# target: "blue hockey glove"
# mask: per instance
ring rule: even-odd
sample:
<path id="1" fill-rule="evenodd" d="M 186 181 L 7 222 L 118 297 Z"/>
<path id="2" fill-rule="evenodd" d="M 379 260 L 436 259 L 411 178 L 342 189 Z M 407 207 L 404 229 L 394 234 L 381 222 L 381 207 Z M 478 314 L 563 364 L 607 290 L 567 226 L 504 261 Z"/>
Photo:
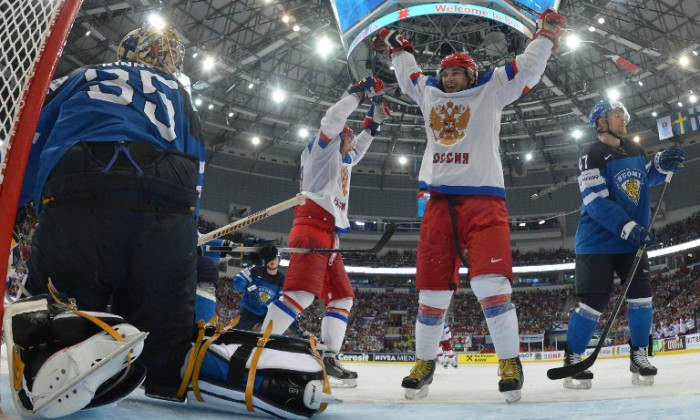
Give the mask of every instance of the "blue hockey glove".
<path id="1" fill-rule="evenodd" d="M 380 125 L 392 114 L 386 102 L 382 101 L 378 102 L 373 100 L 372 104 L 363 121 L 363 129 L 369 129 L 372 137 L 376 136 L 380 131 Z"/>
<path id="2" fill-rule="evenodd" d="M 371 99 L 384 94 L 384 83 L 381 79 L 370 76 L 369 75 L 354 85 L 351 85 L 348 91 L 349 94 L 357 94 L 360 99 L 360 103 L 368 103 Z"/>
<path id="3" fill-rule="evenodd" d="M 656 238 L 654 233 L 649 231 L 635 222 L 631 221 L 624 226 L 620 235 L 621 238 L 629 241 L 641 247 L 642 246 L 647 247 L 652 245 L 656 243 Z"/>
<path id="4" fill-rule="evenodd" d="M 657 170 L 662 173 L 665 174 L 669 172 L 676 172 L 683 168 L 683 163 L 685 160 L 686 155 L 684 150 L 676 146 L 672 146 L 672 147 L 657 153 L 654 158 L 654 165 Z"/>

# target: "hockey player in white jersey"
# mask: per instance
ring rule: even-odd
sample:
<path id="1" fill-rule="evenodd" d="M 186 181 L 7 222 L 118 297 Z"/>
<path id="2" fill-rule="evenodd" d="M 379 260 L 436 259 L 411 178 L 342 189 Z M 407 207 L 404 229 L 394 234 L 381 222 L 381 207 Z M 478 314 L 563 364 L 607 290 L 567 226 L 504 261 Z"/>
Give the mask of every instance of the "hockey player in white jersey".
<path id="1" fill-rule="evenodd" d="M 502 165 L 499 150 L 499 134 L 502 109 L 526 93 L 540 78 L 566 24 L 565 18 L 552 10 L 546 10 L 538 23 L 539 29 L 523 53 L 510 62 L 478 77 L 478 67 L 472 58 L 463 53 L 452 54 L 442 60 L 438 77 L 430 77 L 423 74 L 414 57 L 412 44 L 396 31 L 382 27 L 372 41 L 373 47 L 390 54 L 401 90 L 418 104 L 424 116 L 427 142 L 419 175 L 419 188 L 431 191 L 422 222 L 417 254 L 416 286 L 419 291 L 419 307 L 416 325 L 416 363 L 402 383 L 408 399 L 426 397 L 435 369 L 437 349 L 446 312 L 452 296 L 458 285 L 458 269 L 463 261 L 468 262 L 471 286 L 482 307 L 499 359 L 499 389 L 510 403 L 519 400 L 524 378 L 519 357 L 519 341 L 517 317 L 511 298 L 512 258 Z"/>
<path id="2" fill-rule="evenodd" d="M 303 248 L 338 248 L 338 233 L 349 231 L 348 206 L 351 170 L 364 155 L 383 122 L 389 117 L 390 110 L 382 98 L 384 84 L 379 78 L 368 77 L 351 87 L 347 95 L 329 108 L 322 120 L 320 129 L 301 154 L 301 191 L 306 197 L 306 204 L 296 207 L 294 221 L 289 237 L 289 246 Z M 269 306 L 262 328 L 273 322 L 272 333 L 277 334 L 284 332 L 303 310 L 317 298 L 322 298 L 327 310 L 321 324 L 321 339 L 326 349 L 323 355 L 323 361 L 329 376 L 341 380 L 344 386 L 355 387 L 357 374 L 344 368 L 336 357 L 344 339 L 354 294 L 340 254 L 292 254 L 283 289 L 282 297 Z M 355 137 L 345 121 L 362 102 L 371 104 L 363 123 L 363 131 Z"/>
<path id="3" fill-rule="evenodd" d="M 455 368 L 459 367 L 458 366 L 458 356 L 454 353 L 453 348 L 453 340 L 450 328 L 445 321 L 443 328 L 443 332 L 438 346 L 437 352 L 437 356 L 438 360 L 445 369 L 450 365 Z"/>

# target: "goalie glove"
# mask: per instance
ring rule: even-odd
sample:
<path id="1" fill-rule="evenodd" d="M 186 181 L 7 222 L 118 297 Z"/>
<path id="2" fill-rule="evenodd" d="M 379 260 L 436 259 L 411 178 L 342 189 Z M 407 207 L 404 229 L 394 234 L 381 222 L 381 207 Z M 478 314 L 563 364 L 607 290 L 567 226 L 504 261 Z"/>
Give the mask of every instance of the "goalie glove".
<path id="1" fill-rule="evenodd" d="M 380 126 L 391 114 L 390 108 L 385 101 L 376 101 L 375 99 L 372 103 L 363 121 L 363 129 L 369 129 L 372 137 L 376 136 L 380 131 Z"/>
<path id="2" fill-rule="evenodd" d="M 390 30 L 386 28 L 381 28 L 371 40 L 371 44 L 374 49 L 381 52 L 387 52 L 390 56 L 392 52 L 403 50 L 413 54 L 414 48 L 410 42 L 395 30 Z"/>
<path id="3" fill-rule="evenodd" d="M 556 51 L 560 46 L 560 39 L 567 25 L 566 18 L 551 8 L 547 8 L 543 13 L 539 15 L 539 19 L 536 24 L 536 32 L 533 37 L 533 40 L 541 36 L 551 40 L 555 46 L 552 51 Z"/>
<path id="4" fill-rule="evenodd" d="M 384 83 L 381 79 L 370 76 L 363 79 L 349 88 L 348 93 L 357 95 L 359 99 L 360 103 L 367 103 L 374 98 L 384 94 Z"/>

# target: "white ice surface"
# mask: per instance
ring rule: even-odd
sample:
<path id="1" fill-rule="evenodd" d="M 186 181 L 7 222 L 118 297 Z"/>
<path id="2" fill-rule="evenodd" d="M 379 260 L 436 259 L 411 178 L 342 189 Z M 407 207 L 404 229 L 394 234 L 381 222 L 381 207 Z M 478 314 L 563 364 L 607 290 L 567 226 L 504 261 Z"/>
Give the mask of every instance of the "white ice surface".
<path id="1" fill-rule="evenodd" d="M 458 369 L 438 367 L 429 395 L 424 399 L 416 401 L 405 401 L 400 385 L 402 377 L 410 370 L 411 364 L 389 364 L 345 363 L 347 367 L 359 373 L 358 387 L 354 389 L 333 388 L 333 394 L 343 399 L 344 403 L 332 406 L 322 414 L 312 417 L 319 420 L 411 419 L 432 420 L 465 419 L 475 418 L 504 420 L 511 419 L 696 419 L 700 410 L 700 353 L 658 355 L 650 360 L 660 370 L 652 387 L 631 386 L 628 359 L 598 359 L 592 369 L 595 376 L 591 390 L 564 390 L 561 381 L 551 381 L 545 376 L 548 368 L 559 366 L 560 362 L 524 363 L 525 383 L 521 402 L 508 405 L 497 390 L 497 365 L 461 365 Z M 152 419 L 156 420 L 183 419 L 221 419 L 260 418 L 253 415 L 234 415 L 230 413 L 200 410 L 186 405 L 158 401 L 146 397 L 138 390 L 119 404 L 81 412 L 65 418 L 76 419 Z M 0 377 L 1 414 L 11 419 L 20 419 L 12 402 L 3 345 L 2 370 Z"/>

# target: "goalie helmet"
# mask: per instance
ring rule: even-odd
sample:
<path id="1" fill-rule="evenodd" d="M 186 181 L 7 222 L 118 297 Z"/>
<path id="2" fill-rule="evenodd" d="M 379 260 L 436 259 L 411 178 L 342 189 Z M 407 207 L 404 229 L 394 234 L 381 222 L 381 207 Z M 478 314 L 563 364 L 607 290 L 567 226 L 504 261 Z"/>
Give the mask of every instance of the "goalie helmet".
<path id="1" fill-rule="evenodd" d="M 465 53 L 459 52 L 447 56 L 441 60 L 440 67 L 438 73 L 438 78 L 441 79 L 441 74 L 443 70 L 452 67 L 460 67 L 466 69 L 467 79 L 472 81 L 472 83 L 476 81 L 478 76 L 478 67 L 475 61 Z"/>
<path id="2" fill-rule="evenodd" d="M 117 56 L 118 60 L 125 61 L 142 63 L 153 67 L 168 74 L 182 73 L 182 69 L 185 50 L 184 46 L 172 29 L 166 28 L 162 29 L 158 29 L 146 25 L 128 33 L 122 40 L 119 45 Z"/>
<path id="3" fill-rule="evenodd" d="M 599 102 L 592 108 L 589 117 L 589 122 L 593 129 L 597 131 L 597 123 L 598 119 L 602 118 L 607 120 L 607 115 L 610 110 L 614 110 L 618 109 L 624 112 L 625 124 L 628 124 L 630 120 L 630 116 L 624 105 L 620 101 L 608 99 Z"/>

